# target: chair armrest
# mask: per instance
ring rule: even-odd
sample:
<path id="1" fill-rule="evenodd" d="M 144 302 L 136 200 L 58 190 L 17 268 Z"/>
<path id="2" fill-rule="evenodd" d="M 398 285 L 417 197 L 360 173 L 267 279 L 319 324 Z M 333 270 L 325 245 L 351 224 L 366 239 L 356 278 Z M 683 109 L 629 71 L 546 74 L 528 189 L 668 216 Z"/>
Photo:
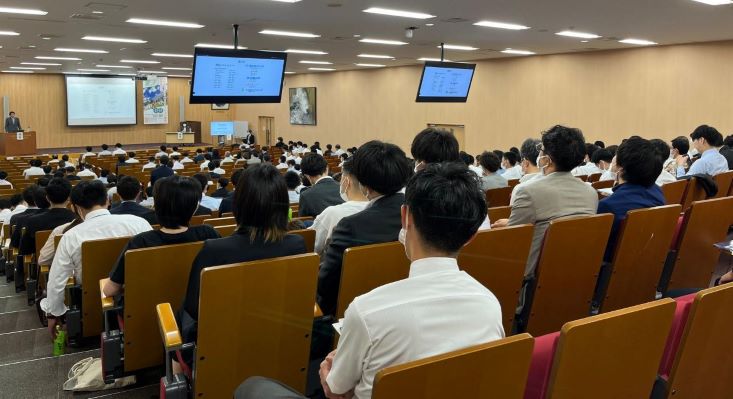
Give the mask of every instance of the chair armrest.
<path id="1" fill-rule="evenodd" d="M 317 303 L 315 303 L 314 306 L 314 318 L 321 317 L 323 316 L 323 312 L 322 311 Z"/>
<path id="2" fill-rule="evenodd" d="M 162 340 L 163 340 L 164 346 L 167 351 L 173 350 L 182 345 L 182 339 L 170 303 L 156 304 L 156 312 Z"/>
<path id="3" fill-rule="evenodd" d="M 101 297 L 102 309 L 104 311 L 106 311 L 114 307 L 114 298 L 112 297 L 107 297 L 104 293 L 104 287 L 109 280 L 109 278 L 99 279 L 100 297 Z"/>

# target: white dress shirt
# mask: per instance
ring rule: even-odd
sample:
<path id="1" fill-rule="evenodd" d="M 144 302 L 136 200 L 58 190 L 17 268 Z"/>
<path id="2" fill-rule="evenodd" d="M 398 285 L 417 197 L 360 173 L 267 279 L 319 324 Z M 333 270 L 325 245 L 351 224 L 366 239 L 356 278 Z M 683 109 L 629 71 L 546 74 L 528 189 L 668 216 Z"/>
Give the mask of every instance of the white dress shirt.
<path id="1" fill-rule="evenodd" d="M 174 151 L 170 153 L 169 156 L 170 157 L 176 156 L 180 156 L 181 155 L 178 151 Z"/>
<path id="2" fill-rule="evenodd" d="M 324 250 L 330 241 L 333 230 L 342 218 L 355 214 L 364 210 L 368 202 L 366 201 L 348 201 L 340 204 L 327 207 L 324 211 L 316 217 L 310 229 L 316 230 L 315 247 L 315 252 L 321 254 Z"/>
<path id="3" fill-rule="evenodd" d="M 227 172 L 223 169 L 218 167 L 211 171 L 216 174 L 223 175 Z"/>
<path id="4" fill-rule="evenodd" d="M 579 166 L 575 168 L 571 171 L 573 176 L 578 176 L 585 175 L 589 176 L 596 173 L 603 173 L 603 171 L 595 164 L 591 162 L 588 162 L 584 165 Z"/>
<path id="5" fill-rule="evenodd" d="M 287 163 L 280 163 L 275 167 L 278 169 L 288 169 L 289 167 Z"/>
<path id="6" fill-rule="evenodd" d="M 728 164 L 726 159 L 716 148 L 711 148 L 702 153 L 701 157 L 691 165 L 686 174 L 683 166 L 678 166 L 677 171 L 677 177 L 680 177 L 688 175 L 701 174 L 706 174 L 713 176 L 728 171 Z"/>
<path id="7" fill-rule="evenodd" d="M 518 164 L 516 165 L 505 170 L 505 171 L 501 176 L 505 178 L 507 180 L 519 179 L 523 176 L 522 175 L 521 165 Z"/>
<path id="8" fill-rule="evenodd" d="M 204 160 L 200 165 L 200 169 L 202 172 L 208 169 L 208 165 L 210 161 L 208 160 Z"/>
<path id="9" fill-rule="evenodd" d="M 483 174 L 483 169 L 481 166 L 469 165 L 468 164 L 468 169 L 474 172 L 477 176 L 481 177 Z"/>
<path id="10" fill-rule="evenodd" d="M 32 176 L 40 176 L 45 175 L 45 173 L 41 167 L 37 167 L 33 166 L 24 170 L 23 173 L 24 177 L 27 179 Z"/>
<path id="11" fill-rule="evenodd" d="M 87 156 L 97 157 L 97 154 L 93 152 L 87 152 L 83 154 L 82 153 L 81 160 L 83 162 L 84 162 Z"/>
<path id="12" fill-rule="evenodd" d="M 94 172 L 88 169 L 84 169 L 76 173 L 77 176 L 81 177 L 88 176 L 92 176 L 96 178 L 97 176 Z"/>
<path id="13" fill-rule="evenodd" d="M 24 203 L 18 205 L 8 214 L 1 219 L 2 223 L 5 224 L 9 223 L 10 220 L 12 216 L 19 214 L 25 211 L 28 207 Z"/>
<path id="14" fill-rule="evenodd" d="M 112 153 L 114 155 L 127 155 L 127 152 L 123 149 L 121 148 L 117 148 L 119 149 L 115 149 Z"/>
<path id="15" fill-rule="evenodd" d="M 667 171 L 663 169 L 662 170 L 655 183 L 660 187 L 665 184 L 677 181 L 677 179 L 672 174 Z"/>
<path id="16" fill-rule="evenodd" d="M 10 186 L 11 190 L 13 187 L 13 186 L 11 182 L 3 179 L 0 179 L 0 186 Z"/>
<path id="17" fill-rule="evenodd" d="M 168 156 L 168 153 L 166 152 L 160 151 L 155 154 L 155 158 L 159 158 L 164 155 L 167 156 Z"/>
<path id="18" fill-rule="evenodd" d="M 59 242 L 49 274 L 47 289 L 47 297 L 41 301 L 41 308 L 46 312 L 56 316 L 62 315 L 68 310 L 64 302 L 64 290 L 69 277 L 75 276 L 77 284 L 82 283 L 82 268 L 81 249 L 82 243 L 87 241 L 108 238 L 132 236 L 153 229 L 145 219 L 131 215 L 112 215 L 106 208 L 88 213 L 84 221 L 64 234 Z M 91 281 L 88 284 L 96 284 L 99 282 Z M 111 257 L 119 254 L 110 254 Z"/>
<path id="19" fill-rule="evenodd" d="M 222 158 L 221 164 L 230 163 L 234 162 L 234 159 L 230 156 L 228 156 L 223 159 Z"/>
<path id="20" fill-rule="evenodd" d="M 185 167 L 182 163 L 178 161 L 174 161 L 173 167 L 172 168 L 173 170 L 177 170 L 184 169 Z"/>
<path id="21" fill-rule="evenodd" d="M 98 156 L 108 156 L 112 155 L 112 152 L 108 150 L 104 150 L 100 152 L 99 151 Z"/>
<path id="22" fill-rule="evenodd" d="M 344 152 L 345 151 L 341 149 L 337 149 L 333 154 L 335 156 L 336 156 L 340 157 Z"/>
<path id="23" fill-rule="evenodd" d="M 382 286 L 354 299 L 346 311 L 337 351 L 332 368 L 326 379 L 329 387 L 334 394 L 342 394 L 354 389 L 354 397 L 358 399 L 371 398 L 374 376 L 383 368 L 504 338 L 500 304 L 491 292 L 465 272 L 460 271 L 455 258 L 424 258 L 411 263 L 409 278 Z"/>
<path id="24" fill-rule="evenodd" d="M 142 170 L 145 171 L 147 169 L 153 169 L 157 167 L 156 163 L 152 162 L 149 162 L 144 165 Z"/>
<path id="25" fill-rule="evenodd" d="M 138 159 L 134 158 L 129 158 L 124 162 L 127 164 L 138 164 L 140 161 Z"/>
<path id="26" fill-rule="evenodd" d="M 187 157 L 185 157 L 179 162 L 184 163 L 193 163 L 194 161 L 190 158 L 186 156 Z"/>
<path id="27" fill-rule="evenodd" d="M 217 198 L 211 197 L 207 195 L 203 195 L 199 205 L 201 205 L 210 209 L 213 211 L 218 210 L 223 199 L 224 198 Z"/>

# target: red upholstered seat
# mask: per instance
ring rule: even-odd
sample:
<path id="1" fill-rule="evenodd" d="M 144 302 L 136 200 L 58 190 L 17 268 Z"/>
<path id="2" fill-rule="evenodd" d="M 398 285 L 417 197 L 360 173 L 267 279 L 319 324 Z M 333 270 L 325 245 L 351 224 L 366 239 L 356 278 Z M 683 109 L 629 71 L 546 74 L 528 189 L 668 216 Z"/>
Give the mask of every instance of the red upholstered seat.
<path id="1" fill-rule="evenodd" d="M 679 219 L 678 220 L 672 240 L 670 244 L 670 250 L 674 251 L 678 249 L 679 248 L 680 240 L 680 235 L 681 233 L 684 220 L 684 215 L 680 215 Z"/>
<path id="2" fill-rule="evenodd" d="M 535 342 L 533 350 L 532 357 L 524 398 L 527 399 L 540 399 L 544 398 L 547 390 L 554 357 L 560 336 L 560 332 L 555 332 L 535 338 Z"/>
<path id="3" fill-rule="evenodd" d="M 658 373 L 662 378 L 667 379 L 672 367 L 687 321 L 688 315 L 697 293 L 684 296 L 675 299 L 676 303 L 676 308 L 674 317 L 670 331 L 661 361 Z"/>

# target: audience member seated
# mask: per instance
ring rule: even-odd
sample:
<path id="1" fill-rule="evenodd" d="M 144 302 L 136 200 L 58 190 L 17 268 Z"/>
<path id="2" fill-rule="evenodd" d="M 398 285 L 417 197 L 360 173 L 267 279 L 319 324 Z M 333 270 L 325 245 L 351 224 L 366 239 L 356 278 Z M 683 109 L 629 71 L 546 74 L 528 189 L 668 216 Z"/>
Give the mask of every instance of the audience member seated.
<path id="1" fill-rule="evenodd" d="M 68 165 L 70 166 L 66 166 L 65 171 L 66 173 L 65 178 L 69 180 L 81 180 L 80 176 L 76 176 L 76 169 L 74 166 Z"/>
<path id="2" fill-rule="evenodd" d="M 346 202 L 328 207 L 319 215 L 315 219 L 313 224 L 310 228 L 316 231 L 315 248 L 315 252 L 322 255 L 326 247 L 330 241 L 333 230 L 340 220 L 346 217 L 364 210 L 368 203 L 368 199 L 362 194 L 361 186 L 353 174 L 353 160 L 347 160 L 343 165 L 339 189 L 341 198 Z"/>
<path id="3" fill-rule="evenodd" d="M 288 169 L 289 167 L 287 160 L 285 155 L 281 155 L 279 159 L 279 164 L 275 167 L 278 169 Z"/>
<path id="4" fill-rule="evenodd" d="M 226 213 L 233 212 L 233 203 L 236 192 L 237 185 L 242 173 L 243 173 L 243 169 L 237 169 L 233 172 L 231 182 L 233 186 L 233 191 L 229 192 L 227 196 L 222 199 L 219 209 L 220 215 Z"/>
<path id="5" fill-rule="evenodd" d="M 522 175 L 521 165 L 518 164 L 519 160 L 519 155 L 514 152 L 510 151 L 504 153 L 502 159 L 502 165 L 505 171 L 502 175 L 506 180 L 520 179 Z"/>
<path id="6" fill-rule="evenodd" d="M 28 209 L 28 204 L 26 203 L 25 198 L 22 194 L 15 194 L 10 197 L 11 208 L 12 210 L 9 214 L 5 214 L 0 220 L 4 224 L 9 224 L 12 216 L 19 214 L 23 212 Z M 29 191 L 30 196 L 31 195 Z"/>
<path id="7" fill-rule="evenodd" d="M 26 210 L 11 217 L 9 223 L 14 228 L 11 236 L 10 247 L 15 248 L 19 248 L 21 238 L 22 230 L 26 225 L 29 218 L 36 215 L 43 216 L 47 211 L 50 205 L 46 197 L 45 189 L 38 185 L 33 184 L 23 190 L 23 197 L 28 206 Z"/>
<path id="8" fill-rule="evenodd" d="M 137 164 L 140 162 L 139 160 L 134 157 L 136 157 L 136 153 L 134 152 L 129 152 L 128 155 L 128 157 L 125 161 L 126 164 Z"/>
<path id="9" fill-rule="evenodd" d="M 184 169 L 185 167 L 180 161 L 180 156 L 178 155 L 172 155 L 171 158 L 173 162 L 172 170 L 177 170 Z"/>
<path id="10" fill-rule="evenodd" d="M 687 156 L 677 157 L 677 177 L 688 176 L 699 174 L 706 174 L 712 176 L 728 171 L 728 164 L 726 159 L 716 148 L 723 145 L 723 137 L 715 128 L 707 125 L 701 125 L 690 134 L 694 148 L 701 154 L 700 158 L 691 165 L 685 174 L 685 168 L 688 158 Z"/>
<path id="11" fill-rule="evenodd" d="M 301 186 L 301 182 L 300 177 L 297 172 L 293 171 L 289 171 L 284 174 L 288 191 L 289 201 L 290 204 L 299 204 L 300 199 L 299 188 Z"/>
<path id="12" fill-rule="evenodd" d="M 96 179 L 97 175 L 89 168 L 84 164 L 80 164 L 78 168 L 79 171 L 76 174 L 76 176 L 81 177 L 92 177 Z"/>
<path id="13" fill-rule="evenodd" d="M 573 169 L 571 173 L 575 176 L 583 176 L 581 175 L 589 176 L 596 173 L 601 173 L 603 172 L 596 164 L 592 162 L 592 156 L 595 151 L 599 149 L 596 145 L 589 143 L 585 143 L 585 155 L 583 163 L 577 167 Z"/>
<path id="14" fill-rule="evenodd" d="M 524 183 L 542 175 L 537 165 L 537 160 L 539 156 L 539 149 L 541 146 L 541 140 L 528 138 L 523 143 L 520 149 L 522 176 L 519 181 L 519 183 Z"/>
<path id="15" fill-rule="evenodd" d="M 612 258 L 616 243 L 618 231 L 628 212 L 635 209 L 646 208 L 665 205 L 665 199 L 660 187 L 654 183 L 662 169 L 663 159 L 650 141 L 637 136 L 632 136 L 619 146 L 616 157 L 617 179 L 618 183 L 613 189 L 613 194 L 598 203 L 598 213 L 610 213 L 614 215 L 614 221 L 605 254 L 603 259 L 609 262 Z M 659 140 L 662 144 L 666 146 L 665 141 Z"/>
<path id="16" fill-rule="evenodd" d="M 225 157 L 221 160 L 220 164 L 222 165 L 226 163 L 232 163 L 235 161 L 230 151 L 226 151 L 225 153 Z"/>
<path id="17" fill-rule="evenodd" d="M 586 155 L 585 141 L 582 132 L 578 129 L 558 125 L 543 133 L 538 165 L 545 176 L 517 186 L 513 193 L 510 218 L 496 221 L 492 227 L 500 227 L 534 223 L 535 227 L 530 253 L 525 270 L 525 278 L 533 278 L 535 269 L 546 230 L 552 220 L 570 216 L 596 214 L 598 203 L 598 196 L 595 189 L 572 175 L 571 171 L 580 165 Z"/>
<path id="18" fill-rule="evenodd" d="M 476 165 L 475 164 L 475 158 L 471 155 L 467 153 L 464 151 L 460 151 L 459 154 L 460 159 L 466 164 L 469 169 L 473 171 L 476 175 L 480 177 L 482 175 L 483 171 L 481 167 Z"/>
<path id="19" fill-rule="evenodd" d="M 161 145 L 160 147 L 160 151 L 159 151 L 155 154 L 155 158 L 157 159 L 162 157 L 163 156 L 168 156 L 167 149 L 168 148 L 164 145 Z"/>
<path id="20" fill-rule="evenodd" d="M 664 162 L 669 159 L 668 158 L 671 152 L 668 144 L 664 140 L 658 139 L 653 139 L 649 141 L 653 147 L 656 155 L 664 166 Z M 662 185 L 677 181 L 676 177 L 662 167 L 661 172 L 657 177 L 655 183 L 656 185 L 661 187 Z"/>
<path id="21" fill-rule="evenodd" d="M 170 152 L 169 157 L 177 156 L 181 156 L 181 154 L 179 151 L 179 147 L 173 145 L 171 153 Z"/>
<path id="22" fill-rule="evenodd" d="M 723 144 L 719 151 L 726 159 L 728 163 L 728 169 L 733 171 L 733 135 L 729 135 L 724 139 Z"/>
<path id="23" fill-rule="evenodd" d="M 226 171 L 220 167 L 220 161 L 216 160 L 213 160 L 209 162 L 208 166 L 209 174 L 210 174 L 212 178 L 216 178 L 220 177 L 226 173 Z"/>
<path id="24" fill-rule="evenodd" d="M 397 240 L 401 231 L 400 210 L 404 202 L 404 194 L 399 192 L 406 184 L 412 173 L 411 166 L 404 153 L 398 146 L 380 141 L 370 141 L 360 147 L 353 157 L 352 176 L 359 182 L 360 190 L 369 203 L 363 211 L 341 219 L 333 230 L 330 241 L 322 258 L 319 274 L 317 301 L 325 316 L 335 314 L 344 251 L 348 248 Z M 303 160 L 304 164 L 312 157 L 321 157 L 317 155 L 309 155 Z M 301 210 L 303 197 L 312 188 L 301 193 Z M 458 151 L 454 151 L 457 159 Z"/>
<path id="25" fill-rule="evenodd" d="M 85 153 L 81 155 L 80 162 L 85 162 L 86 158 L 86 157 L 90 156 L 92 157 L 96 157 L 97 155 L 96 153 L 92 151 L 94 149 L 90 146 L 88 146 L 86 147 L 86 151 Z"/>
<path id="26" fill-rule="evenodd" d="M 299 202 L 299 216 L 304 217 L 316 217 L 325 209 L 330 206 L 340 204 L 344 202 L 339 193 L 339 184 L 332 179 L 328 174 L 328 165 L 325 159 L 320 155 L 311 153 L 304 158 L 301 164 L 301 168 L 303 175 L 311 182 L 311 187 L 301 192 Z"/>
<path id="27" fill-rule="evenodd" d="M 109 148 L 107 144 L 102 144 L 101 149 L 102 147 L 102 151 L 98 153 L 98 156 L 102 157 L 103 156 L 111 156 L 112 154 L 112 152 L 107 149 Z"/>
<path id="28" fill-rule="evenodd" d="M 147 169 L 153 169 L 157 167 L 157 165 L 155 161 L 156 160 L 155 157 L 149 157 L 147 163 L 143 165 L 142 171 L 144 171 Z"/>
<path id="29" fill-rule="evenodd" d="M 189 151 L 184 151 L 182 155 L 183 155 L 183 158 L 181 159 L 181 163 L 185 164 L 186 163 L 192 163 L 195 161 L 189 157 Z"/>
<path id="30" fill-rule="evenodd" d="M 459 251 L 476 233 L 486 216 L 486 203 L 474 174 L 457 163 L 430 164 L 407 184 L 405 205 L 402 209 L 402 224 L 406 230 L 404 245 L 407 256 L 411 261 L 409 278 L 385 285 L 358 297 L 347 308 L 337 349 L 322 362 L 320 370 L 321 383 L 325 396 L 331 398 L 371 398 L 375 375 L 383 368 L 408 362 L 504 338 L 501 310 L 497 299 L 489 290 L 460 269 L 456 259 Z M 275 381 L 257 377 L 244 382 L 235 393 L 236 399 L 283 398 L 305 398 L 294 390 Z"/>
<path id="31" fill-rule="evenodd" d="M 48 165 L 46 165 L 42 167 L 44 173 L 43 177 L 44 176 L 50 179 L 51 178 L 53 177 L 52 170 L 53 172 L 53 168 L 52 166 L 47 164 Z"/>
<path id="32" fill-rule="evenodd" d="M 227 187 L 229 184 L 229 179 L 222 177 L 220 177 L 217 181 L 218 185 L 218 189 L 213 192 L 211 196 L 211 197 L 216 198 L 225 198 L 229 196 L 229 190 L 228 192 Z"/>
<path id="33" fill-rule="evenodd" d="M 211 159 L 211 155 L 207 153 L 203 155 L 204 159 L 204 161 L 199 165 L 200 167 L 200 171 L 203 172 L 207 170 L 208 170 L 208 164 L 210 163 Z"/>
<path id="34" fill-rule="evenodd" d="M 416 172 L 423 169 L 427 164 L 445 162 L 460 162 L 458 142 L 454 135 L 444 130 L 436 128 L 426 128 L 416 135 L 411 145 L 411 154 L 415 162 L 414 171 Z"/>
<path id="35" fill-rule="evenodd" d="M 500 159 L 492 152 L 485 151 L 487 152 L 482 153 L 479 160 L 483 171 L 481 179 L 481 189 L 484 191 L 491 189 L 499 188 L 508 186 L 508 181 L 504 176 L 497 173 L 501 163 Z"/>
<path id="36" fill-rule="evenodd" d="M 193 178 L 196 179 L 202 188 L 202 197 L 200 201 L 200 205 L 213 211 L 219 210 L 222 198 L 215 198 L 207 195 L 207 192 L 210 181 L 208 179 L 204 174 L 194 174 Z"/>
<path id="37" fill-rule="evenodd" d="M 613 160 L 614 155 L 608 150 L 604 148 L 598 148 L 593 154 L 591 158 L 591 162 L 596 165 L 602 174 L 599 180 L 615 180 L 615 175 L 608 173 L 611 171 L 611 167 Z"/>
<path id="38" fill-rule="evenodd" d="M 111 208 L 110 213 L 114 215 L 133 215 L 145 219 L 150 225 L 159 224 L 154 211 L 139 204 L 141 193 L 141 184 L 138 179 L 133 176 L 122 176 L 117 183 L 117 193 L 123 201 Z"/>
<path id="39" fill-rule="evenodd" d="M 0 224 L 4 222 L 1 222 L 7 217 L 9 217 L 12 212 L 12 207 L 13 207 L 10 200 L 5 198 L 0 198 Z"/>
<path id="40" fill-rule="evenodd" d="M 131 239 L 119 256 L 116 265 L 109 275 L 110 279 L 103 288 L 105 296 L 114 296 L 122 294 L 124 283 L 125 252 L 129 250 L 209 240 L 221 237 L 212 226 L 205 224 L 189 227 L 190 220 L 198 206 L 199 196 L 199 184 L 190 177 L 171 176 L 159 180 L 154 187 L 155 215 L 157 220 L 161 226 L 160 230 L 152 230 L 138 234 Z"/>
<path id="41" fill-rule="evenodd" d="M 117 143 L 116 142 L 114 152 L 113 150 L 112 155 L 127 155 L 127 152 L 122 148 L 122 144 L 121 143 Z"/>
<path id="42" fill-rule="evenodd" d="M 108 238 L 132 236 L 152 229 L 149 223 L 143 219 L 132 215 L 111 215 L 107 209 L 108 203 L 105 185 L 98 181 L 90 180 L 81 182 L 72 189 L 71 196 L 72 205 L 83 222 L 64 233 L 58 245 L 50 270 L 47 286 L 47 297 L 42 300 L 40 304 L 42 310 L 47 313 L 48 321 L 48 329 L 54 339 L 56 335 L 56 324 L 63 325 L 63 317 L 67 310 L 64 300 L 64 292 L 68 277 L 75 276 L 78 284 L 83 284 L 81 271 L 81 251 L 82 243 L 87 241 Z M 98 284 L 94 280 L 87 284 Z"/>
<path id="43" fill-rule="evenodd" d="M 167 155 L 162 155 L 164 156 L 159 157 L 159 165 L 151 172 L 151 176 L 150 183 L 152 187 L 158 179 L 170 176 L 175 173 L 170 166 L 170 161 Z"/>
<path id="44" fill-rule="evenodd" d="M 34 159 L 29 162 L 30 166 L 29 168 L 25 169 L 22 173 L 26 180 L 30 179 L 33 176 L 41 176 L 45 174 L 42 168 L 42 161 L 38 159 Z"/>
<path id="45" fill-rule="evenodd" d="M 0 171 L 0 186 L 7 186 L 11 189 L 13 189 L 13 184 L 9 181 L 7 180 L 8 176 L 7 172 L 3 171 Z"/>
<path id="46" fill-rule="evenodd" d="M 205 159 L 203 152 L 200 147 L 196 149 L 196 154 L 193 160 L 195 163 L 199 163 L 204 161 Z"/>
<path id="47" fill-rule="evenodd" d="M 60 225 L 68 223 L 72 221 L 76 218 L 76 214 L 67 208 L 71 191 L 71 185 L 68 180 L 61 178 L 53 178 L 45 188 L 45 195 L 47 200 L 50 204 L 48 211 L 31 216 L 27 219 L 25 224 L 26 230 L 20 239 L 19 250 L 19 255 L 29 255 L 35 253 L 36 249 L 36 233 L 40 231 L 52 230 Z"/>

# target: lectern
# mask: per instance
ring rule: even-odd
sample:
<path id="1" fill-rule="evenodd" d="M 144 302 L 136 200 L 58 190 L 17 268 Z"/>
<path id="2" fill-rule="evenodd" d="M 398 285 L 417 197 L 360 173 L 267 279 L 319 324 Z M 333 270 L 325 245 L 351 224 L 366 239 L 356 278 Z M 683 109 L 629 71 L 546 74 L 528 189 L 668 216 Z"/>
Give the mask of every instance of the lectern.
<path id="1" fill-rule="evenodd" d="M 9 133 L 0 133 L 0 155 L 12 156 L 23 155 L 36 155 L 37 151 L 36 144 L 36 131 L 23 131 L 25 132 Z"/>

